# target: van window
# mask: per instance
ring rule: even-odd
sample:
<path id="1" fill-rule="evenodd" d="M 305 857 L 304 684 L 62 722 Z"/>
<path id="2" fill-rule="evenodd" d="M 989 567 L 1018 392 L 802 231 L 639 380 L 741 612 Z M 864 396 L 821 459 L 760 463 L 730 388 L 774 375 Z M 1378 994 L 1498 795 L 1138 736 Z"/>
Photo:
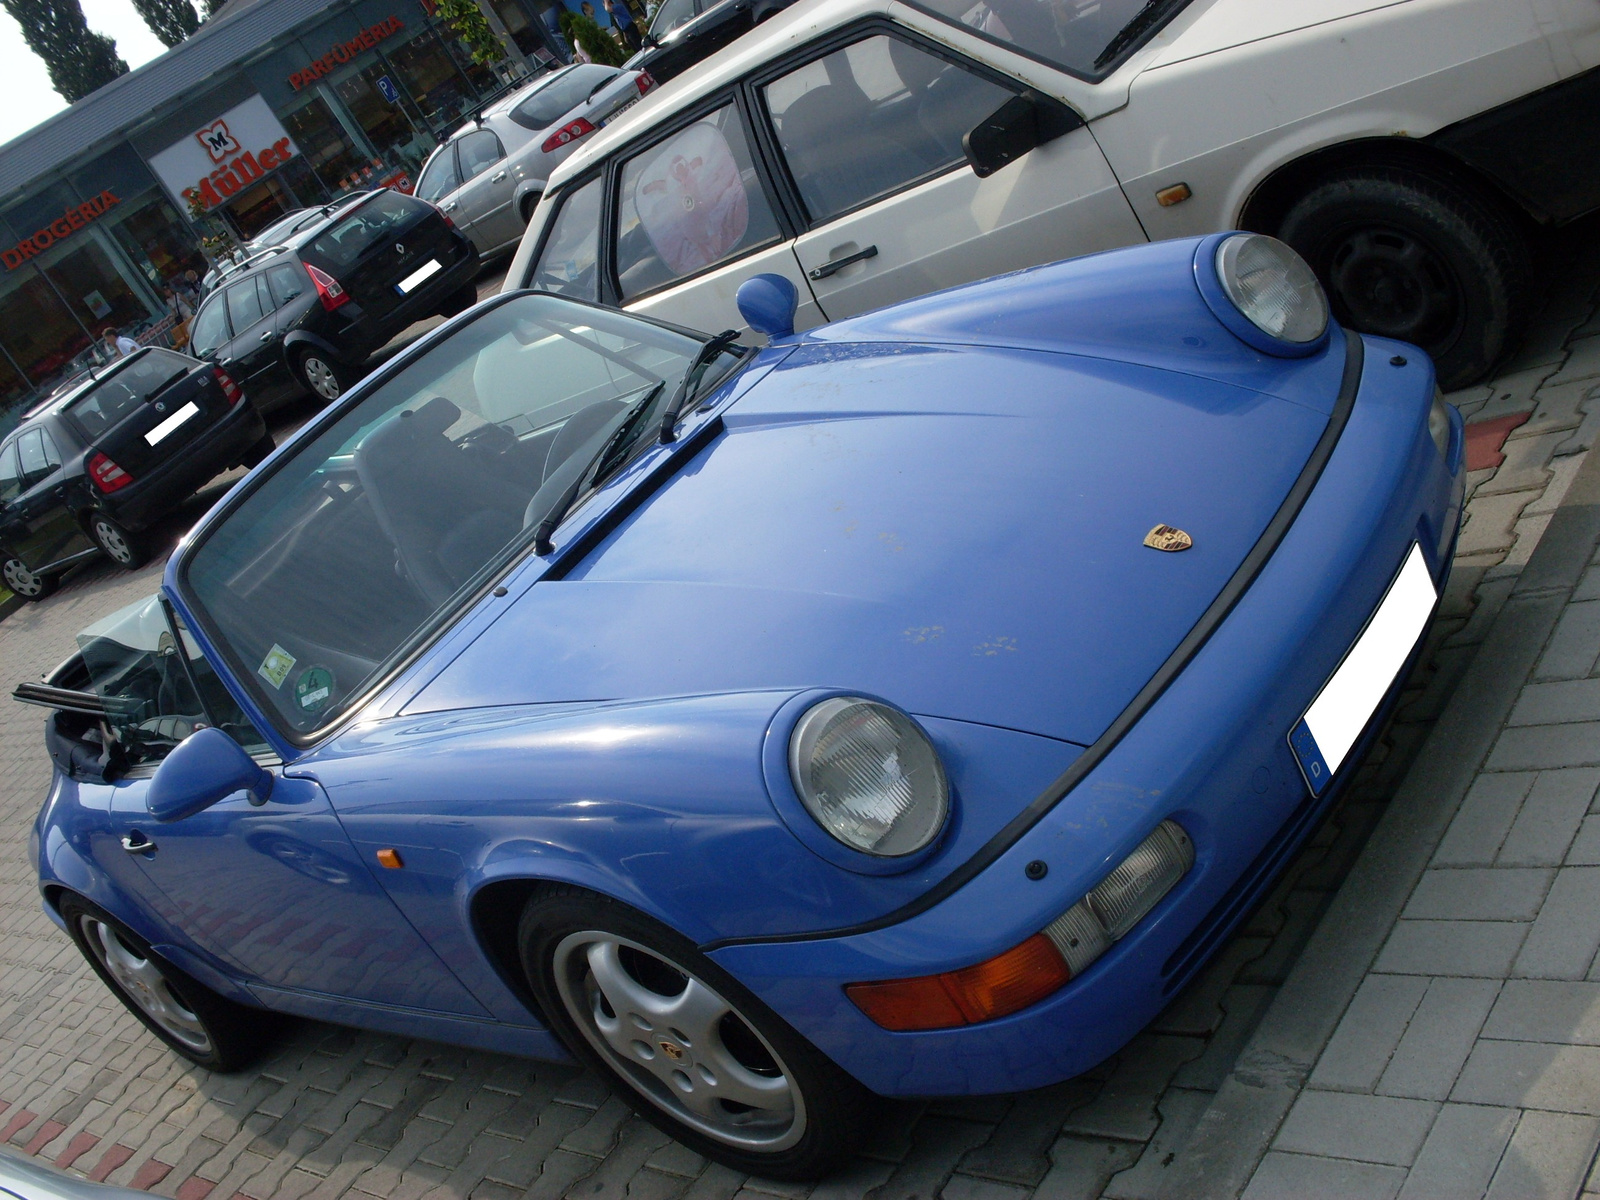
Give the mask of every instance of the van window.
<path id="1" fill-rule="evenodd" d="M 15 442 L 0 448 L 0 504 L 6 504 L 16 499 L 22 491 L 20 471 L 18 466 Z"/>
<path id="2" fill-rule="evenodd" d="M 492 131 L 484 129 L 468 133 L 459 140 L 457 149 L 462 176 L 466 180 L 471 180 L 505 156 L 499 139 Z"/>
<path id="3" fill-rule="evenodd" d="M 813 221 L 824 221 L 963 162 L 962 137 L 1015 93 L 943 58 L 888 35 L 875 35 L 800 67 L 763 87 L 764 99 L 775 124 L 782 153 Z"/>
<path id="4" fill-rule="evenodd" d="M 296 264 L 283 264 L 269 268 L 265 275 L 276 308 L 280 308 L 305 292 L 309 285 L 309 278 L 303 266 Z"/>
<path id="5" fill-rule="evenodd" d="M 217 350 L 229 337 L 224 299 L 221 295 L 213 295 L 202 307 L 194 321 L 191 331 L 191 350 L 198 355 Z"/>
<path id="6" fill-rule="evenodd" d="M 456 164 L 456 153 L 454 144 L 447 144 L 436 152 L 426 165 L 414 193 L 424 200 L 435 201 L 455 190 L 461 183 Z"/>
<path id="7" fill-rule="evenodd" d="M 1102 78 L 1140 45 L 1149 40 L 1189 3 L 1185 0 L 1043 0 L 911 0 L 918 7 L 955 25 L 960 25 L 1083 78 Z"/>
<path id="8" fill-rule="evenodd" d="M 261 319 L 264 314 L 263 305 L 254 278 L 250 278 L 228 288 L 226 294 L 230 320 L 234 328 L 242 333 Z"/>
<path id="9" fill-rule="evenodd" d="M 336 274 L 352 265 L 369 249 L 392 236 L 396 231 L 409 227 L 422 215 L 433 210 L 427 203 L 392 191 L 385 191 L 359 206 L 311 242 L 307 248 L 325 268 Z"/>
<path id="10" fill-rule="evenodd" d="M 528 287 L 583 299 L 598 300 L 598 273 L 597 268 L 601 189 L 601 181 L 597 178 L 568 196 L 556 215 L 542 253 L 529 282 Z"/>
<path id="11" fill-rule="evenodd" d="M 745 130 L 734 106 L 730 105 L 692 124 L 624 164 L 621 175 L 616 250 L 618 276 L 624 301 L 779 239 L 779 227 L 755 169 Z"/>
<path id="12" fill-rule="evenodd" d="M 33 429 L 22 434 L 17 443 L 20 469 L 26 486 L 30 486 L 48 477 L 56 464 L 51 463 L 45 452 L 42 429 Z"/>

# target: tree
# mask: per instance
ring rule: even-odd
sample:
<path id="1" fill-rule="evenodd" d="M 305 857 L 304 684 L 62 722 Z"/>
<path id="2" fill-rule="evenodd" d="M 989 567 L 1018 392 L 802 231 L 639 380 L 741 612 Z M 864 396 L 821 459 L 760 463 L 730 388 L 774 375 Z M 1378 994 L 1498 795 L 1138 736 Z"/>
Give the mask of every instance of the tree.
<path id="1" fill-rule="evenodd" d="M 564 9 L 559 18 L 560 27 L 570 44 L 582 48 L 592 61 L 599 64 L 620 67 L 627 57 L 614 38 L 609 35 L 589 16 Z"/>
<path id="2" fill-rule="evenodd" d="M 490 26 L 475 0 L 437 0 L 436 12 L 468 48 L 474 61 L 486 65 L 501 61 L 506 57 L 505 48 Z"/>
<path id="3" fill-rule="evenodd" d="M 118 54 L 113 39 L 89 30 L 78 0 L 0 0 L 6 10 L 18 22 L 29 47 L 46 65 L 52 85 L 69 103 L 76 102 L 130 69 Z"/>
<path id="4" fill-rule="evenodd" d="M 134 6 L 150 29 L 168 47 L 174 46 L 198 30 L 199 20 L 192 4 L 187 0 L 133 0 Z"/>

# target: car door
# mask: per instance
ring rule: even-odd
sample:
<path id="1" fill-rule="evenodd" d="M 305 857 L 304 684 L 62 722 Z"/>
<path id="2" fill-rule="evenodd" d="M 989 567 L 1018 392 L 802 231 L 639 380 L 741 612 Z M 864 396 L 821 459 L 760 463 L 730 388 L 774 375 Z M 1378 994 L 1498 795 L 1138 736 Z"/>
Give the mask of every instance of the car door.
<path id="1" fill-rule="evenodd" d="M 190 326 L 190 352 L 203 359 L 219 361 L 232 336 L 228 320 L 225 295 L 213 291 L 202 302 Z"/>
<path id="2" fill-rule="evenodd" d="M 965 161 L 961 138 L 1024 87 L 901 31 L 877 23 L 820 46 L 754 80 L 754 93 L 770 122 L 772 140 L 807 224 L 793 249 L 822 309 L 834 320 L 917 295 L 1024 267 L 1143 241 L 1143 232 L 1094 138 L 1081 123 L 986 178 L 979 178 Z"/>
<path id="3" fill-rule="evenodd" d="M 22 480 L 17 458 L 15 439 L 0 446 L 0 545 L 6 555 L 22 555 L 22 543 L 27 540 L 27 528 L 15 503 L 22 493 Z"/>
<path id="4" fill-rule="evenodd" d="M 271 296 L 260 273 L 228 285 L 224 290 L 224 298 L 233 335 L 221 357 L 223 367 L 245 390 L 247 396 L 271 395 L 275 384 L 281 388 L 283 382 L 274 378 L 275 369 L 285 369 Z"/>
<path id="5" fill-rule="evenodd" d="M 404 918 L 360 859 L 317 782 L 275 772 L 271 794 L 258 806 L 241 792 L 182 820 L 156 825 L 148 815 L 145 793 L 162 757 L 201 724 L 215 724 L 260 759 L 269 759 L 267 748 L 180 625 L 157 598 L 157 608 L 80 638 L 81 650 L 101 693 L 122 689 L 142 699 L 142 707 L 114 719 L 124 740 L 141 748 L 139 765 L 110 787 L 108 842 L 95 857 L 120 854 L 138 865 L 147 902 L 200 948 L 266 986 L 407 1007 L 483 1016 L 484 1011 Z"/>
<path id="6" fill-rule="evenodd" d="M 20 493 L 8 508 L 14 516 L 20 539 L 12 548 L 31 569 L 39 569 L 91 548 L 91 543 L 66 503 L 66 482 L 59 451 L 45 429 L 36 427 L 22 433 L 16 441 L 21 487 Z"/>
<path id="7" fill-rule="evenodd" d="M 505 153 L 498 135 L 488 129 L 476 129 L 457 139 L 456 146 L 462 185 L 454 197 L 458 207 L 453 215 L 482 253 L 492 252 L 521 234 L 521 222 L 511 203 L 516 181 L 504 163 Z"/>
<path id="8" fill-rule="evenodd" d="M 291 370 L 282 349 L 283 338 L 300 324 L 309 304 L 315 302 L 310 278 L 303 264 L 287 255 L 286 260 L 270 266 L 258 277 L 268 292 L 273 310 L 274 346 L 277 351 L 277 360 L 270 374 L 270 390 L 260 398 L 253 397 L 258 405 L 270 404 L 299 394 L 301 385 Z"/>

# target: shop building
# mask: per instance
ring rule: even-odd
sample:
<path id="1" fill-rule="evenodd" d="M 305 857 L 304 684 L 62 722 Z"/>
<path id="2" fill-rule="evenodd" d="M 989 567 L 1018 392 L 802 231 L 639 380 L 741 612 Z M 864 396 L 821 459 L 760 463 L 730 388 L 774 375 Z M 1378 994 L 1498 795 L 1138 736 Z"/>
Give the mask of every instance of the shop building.
<path id="1" fill-rule="evenodd" d="M 202 277 L 215 257 L 287 211 L 381 184 L 407 187 L 437 142 L 525 72 L 522 64 L 479 65 L 423 0 L 233 0 L 191 38 L 0 148 L 0 434 L 15 424 L 20 412 L 92 362 L 100 332 L 108 325 L 145 340 L 159 339 L 172 322 L 164 289 L 191 271 Z M 494 0 L 495 8 L 534 68 L 564 56 L 565 46 L 549 36 L 544 10 L 556 0 Z"/>

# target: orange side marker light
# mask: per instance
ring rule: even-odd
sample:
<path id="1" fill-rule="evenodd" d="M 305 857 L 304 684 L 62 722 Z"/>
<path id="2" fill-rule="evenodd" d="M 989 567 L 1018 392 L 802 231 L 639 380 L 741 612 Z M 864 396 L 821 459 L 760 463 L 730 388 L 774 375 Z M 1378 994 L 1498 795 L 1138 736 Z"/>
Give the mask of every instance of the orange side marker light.
<path id="1" fill-rule="evenodd" d="M 390 869 L 401 869 L 404 865 L 403 860 L 397 850 L 390 848 L 384 848 L 376 851 L 376 857 L 381 866 Z"/>

